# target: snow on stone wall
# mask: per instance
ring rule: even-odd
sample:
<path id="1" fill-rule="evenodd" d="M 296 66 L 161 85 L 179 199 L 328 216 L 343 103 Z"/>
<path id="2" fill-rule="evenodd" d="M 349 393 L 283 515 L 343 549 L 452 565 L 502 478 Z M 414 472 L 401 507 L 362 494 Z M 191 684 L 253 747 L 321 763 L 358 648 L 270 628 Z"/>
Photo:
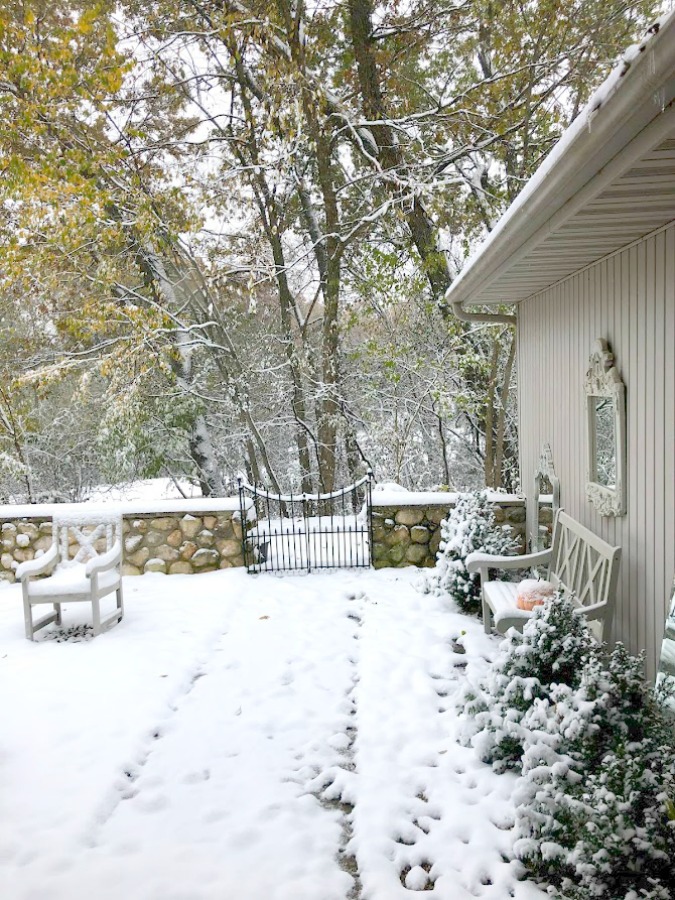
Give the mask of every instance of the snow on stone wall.
<path id="1" fill-rule="evenodd" d="M 124 559 L 123 575 L 140 575 L 146 572 L 159 572 L 169 574 L 188 574 L 206 572 L 243 565 L 241 538 L 241 526 L 236 512 L 232 510 L 197 511 L 186 514 L 184 505 L 180 511 L 167 512 L 158 516 L 155 512 L 139 513 L 134 512 L 123 516 Z M 7 507 L 3 512 L 0 542 L 0 579 L 11 582 L 15 580 L 14 570 L 20 563 L 40 555 L 52 544 L 52 521 L 42 516 L 7 518 Z"/>
<path id="2" fill-rule="evenodd" d="M 399 500 L 395 494 L 386 494 L 387 505 L 383 505 L 378 494 L 373 494 L 373 555 L 375 568 L 411 566 L 434 567 L 441 537 L 440 524 L 454 506 L 456 495 L 448 494 L 446 502 L 441 505 L 442 495 L 435 494 L 426 503 L 423 494 L 416 505 L 411 502 L 412 495 L 403 494 L 401 503 L 391 501 Z M 525 500 L 511 495 L 495 494 L 489 497 L 494 506 L 495 521 L 499 525 L 508 525 L 514 537 L 518 540 L 521 553 L 526 551 L 526 515 Z"/>

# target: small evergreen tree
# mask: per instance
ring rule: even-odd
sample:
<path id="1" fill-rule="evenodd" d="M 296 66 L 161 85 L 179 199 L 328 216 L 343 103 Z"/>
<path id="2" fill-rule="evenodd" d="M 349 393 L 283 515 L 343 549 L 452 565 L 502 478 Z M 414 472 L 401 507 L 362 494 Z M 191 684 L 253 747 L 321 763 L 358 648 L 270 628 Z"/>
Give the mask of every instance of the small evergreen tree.
<path id="1" fill-rule="evenodd" d="M 487 680 L 478 695 L 468 701 L 464 710 L 466 719 L 472 723 L 465 735 L 470 738 L 481 759 L 492 764 L 496 770 L 520 767 L 528 732 L 522 721 L 536 701 L 550 697 L 556 685 L 563 684 L 574 688 L 580 683 L 584 662 L 592 651 L 593 639 L 585 619 L 575 614 L 576 607 L 570 598 L 563 594 L 558 594 L 536 610 L 524 627 L 522 634 L 510 628 L 502 647 L 502 652 L 492 667 Z"/>
<path id="2" fill-rule="evenodd" d="M 474 613 L 480 611 L 480 578 L 478 574 L 468 572 L 465 561 L 470 553 L 478 551 L 499 555 L 514 555 L 517 551 L 517 544 L 509 532 L 508 526 L 498 527 L 495 522 L 493 510 L 487 499 L 487 492 L 480 491 L 460 496 L 447 518 L 441 524 L 441 540 L 438 551 L 435 578 L 437 591 L 450 595 L 463 612 Z"/>
<path id="3" fill-rule="evenodd" d="M 618 898 L 673 897 L 667 888 L 675 883 L 675 757 L 671 724 L 653 690 L 643 680 L 643 657 L 631 657 L 622 645 L 618 645 L 607 662 L 598 650 L 587 658 L 579 686 L 558 685 L 547 698 L 539 698 L 520 722 L 524 739 L 523 770 L 525 777 L 517 799 L 517 832 L 516 853 L 531 871 L 555 884 L 569 900 L 591 897 Z"/>

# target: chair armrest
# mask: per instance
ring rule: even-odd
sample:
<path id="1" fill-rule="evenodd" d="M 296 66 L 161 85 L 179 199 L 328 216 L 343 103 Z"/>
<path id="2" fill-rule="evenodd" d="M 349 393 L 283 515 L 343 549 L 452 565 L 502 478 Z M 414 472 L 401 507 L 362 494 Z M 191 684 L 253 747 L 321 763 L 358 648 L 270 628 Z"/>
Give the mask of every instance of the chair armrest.
<path id="1" fill-rule="evenodd" d="M 465 562 L 467 570 L 474 573 L 491 568 L 510 569 L 528 568 L 549 563 L 552 555 L 552 549 L 535 553 L 516 556 L 501 556 L 488 554 L 481 552 L 473 552 L 467 556 Z"/>
<path id="2" fill-rule="evenodd" d="M 105 571 L 115 567 L 121 561 L 122 555 L 122 548 L 120 542 L 116 541 L 112 548 L 105 553 L 92 559 L 87 562 L 85 571 L 88 578 L 95 572 Z"/>
<path id="3" fill-rule="evenodd" d="M 52 544 L 44 554 L 31 560 L 21 563 L 15 571 L 15 576 L 18 580 L 35 575 L 40 574 L 52 566 L 58 560 L 58 545 Z"/>

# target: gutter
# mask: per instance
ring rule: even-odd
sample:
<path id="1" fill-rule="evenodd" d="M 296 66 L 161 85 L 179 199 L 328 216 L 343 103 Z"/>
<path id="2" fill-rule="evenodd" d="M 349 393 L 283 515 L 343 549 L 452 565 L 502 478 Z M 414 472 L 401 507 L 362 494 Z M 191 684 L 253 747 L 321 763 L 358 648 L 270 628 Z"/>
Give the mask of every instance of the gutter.
<path id="1" fill-rule="evenodd" d="M 445 299 L 460 320 L 513 324 L 515 317 L 502 314 L 470 313 L 463 307 L 514 263 L 521 259 L 628 168 L 639 153 L 648 152 L 675 127 L 675 15 L 670 14 L 656 35 L 640 46 L 640 51 L 622 75 L 613 74 L 591 99 L 585 109 L 570 127 L 513 204 L 446 293 Z M 603 99 L 603 87 L 608 93 Z"/>
<path id="2" fill-rule="evenodd" d="M 452 303 L 453 312 L 457 319 L 467 322 L 474 323 L 485 323 L 493 325 L 501 324 L 516 325 L 517 321 L 516 315 L 511 314 L 470 312 L 463 308 L 462 302 L 453 300 Z"/>

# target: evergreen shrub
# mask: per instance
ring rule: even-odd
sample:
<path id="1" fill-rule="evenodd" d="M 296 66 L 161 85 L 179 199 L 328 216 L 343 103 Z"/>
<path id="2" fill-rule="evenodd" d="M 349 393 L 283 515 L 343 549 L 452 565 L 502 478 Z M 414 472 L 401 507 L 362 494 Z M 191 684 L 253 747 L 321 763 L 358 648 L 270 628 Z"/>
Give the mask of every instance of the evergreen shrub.
<path id="1" fill-rule="evenodd" d="M 465 613 L 476 613 L 480 611 L 480 576 L 476 573 L 469 573 L 466 567 L 466 558 L 470 553 L 478 551 L 499 555 L 514 555 L 519 547 L 511 535 L 508 526 L 497 526 L 492 507 L 488 500 L 486 491 L 478 491 L 460 496 L 446 519 L 441 524 L 441 540 L 437 557 L 434 587 L 438 592 L 449 595 Z"/>

